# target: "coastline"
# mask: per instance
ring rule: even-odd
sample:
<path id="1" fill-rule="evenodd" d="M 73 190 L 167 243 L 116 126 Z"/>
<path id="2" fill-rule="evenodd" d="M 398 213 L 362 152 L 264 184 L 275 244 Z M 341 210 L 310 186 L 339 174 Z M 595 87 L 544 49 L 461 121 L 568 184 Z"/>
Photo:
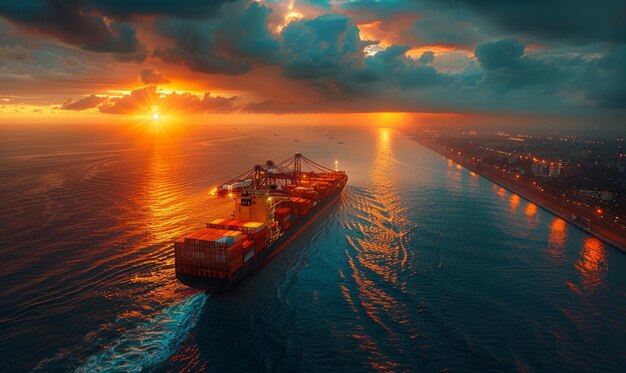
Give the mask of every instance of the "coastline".
<path id="1" fill-rule="evenodd" d="M 521 197 L 567 222 L 588 234 L 594 237 L 626 254 L 626 237 L 620 237 L 614 232 L 603 232 L 603 227 L 599 224 L 593 224 L 590 228 L 572 216 L 583 216 L 579 211 L 573 211 L 559 206 L 558 199 L 556 202 L 553 196 L 549 194 L 545 197 L 553 197 L 552 199 L 546 198 L 541 198 L 536 192 L 515 184 L 511 181 L 493 172 L 489 172 L 473 165 L 463 158 L 455 153 L 451 153 L 439 145 L 423 140 L 412 134 L 409 134 L 411 138 L 419 144 L 475 173 Z"/>

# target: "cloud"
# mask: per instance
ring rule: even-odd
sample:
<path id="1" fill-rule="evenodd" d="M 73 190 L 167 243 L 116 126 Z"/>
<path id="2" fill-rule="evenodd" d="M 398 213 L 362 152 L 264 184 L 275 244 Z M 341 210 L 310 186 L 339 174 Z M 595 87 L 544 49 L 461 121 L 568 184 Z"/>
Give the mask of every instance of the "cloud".
<path id="1" fill-rule="evenodd" d="M 99 107 L 100 112 L 110 114 L 130 114 L 151 113 L 152 107 L 160 102 L 160 97 L 157 91 L 157 87 L 153 85 L 131 91 L 130 94 L 117 98 L 112 98 Z"/>
<path id="2" fill-rule="evenodd" d="M 183 20 L 172 18 L 162 19 L 155 26 L 157 32 L 163 37 L 173 42 L 174 46 L 162 49 L 156 49 L 153 55 L 165 62 L 188 66 L 191 70 L 204 73 L 215 74 L 240 75 L 249 71 L 255 66 L 262 65 L 275 62 L 280 51 L 280 43 L 274 39 L 267 28 L 268 18 L 271 13 L 271 9 L 254 1 L 243 10 L 233 5 L 223 19 L 197 20 Z"/>
<path id="3" fill-rule="evenodd" d="M 292 22 L 282 30 L 283 47 L 285 51 L 284 72 L 287 76 L 298 79 L 308 79 L 336 75 L 342 71 L 362 65 L 364 56 L 363 49 L 372 43 L 359 40 L 359 29 L 344 15 L 327 14 L 310 20 Z"/>
<path id="4" fill-rule="evenodd" d="M 236 111 L 240 106 L 236 104 L 238 97 L 231 97 L 211 96 L 210 93 L 205 93 L 202 97 L 189 93 L 184 93 L 178 94 L 174 92 L 170 94 L 164 94 L 158 91 L 157 87 L 153 85 L 149 86 L 131 91 L 130 94 L 117 98 L 111 98 L 103 103 L 98 107 L 100 112 L 108 114 L 125 114 L 129 115 L 146 114 L 152 113 L 154 107 L 157 106 L 162 113 L 173 112 L 179 114 L 189 113 L 228 112 Z"/>
<path id="5" fill-rule="evenodd" d="M 106 22 L 103 17 L 86 11 L 81 7 L 86 3 L 78 0 L 56 1 L 45 1 L 41 0 L 35 1 L 5 0 L 0 8 L 0 16 L 4 17 L 26 30 L 54 37 L 67 43 L 88 50 L 99 52 L 109 52 L 118 54 L 120 59 L 127 60 L 142 60 L 147 56 L 146 47 L 136 38 L 136 30 L 129 24 L 123 21 L 113 20 Z"/>
<path id="6" fill-rule="evenodd" d="M 60 109 L 65 110 L 69 110 L 80 111 L 97 107 L 108 99 L 106 96 L 101 96 L 91 95 L 84 98 L 74 101 L 71 99 L 67 101 L 60 106 Z"/>
<path id="7" fill-rule="evenodd" d="M 146 45 L 138 40 L 136 29 L 132 24 L 146 17 L 164 16 L 197 19 L 215 17 L 223 4 L 237 0 L 187 0 L 183 7 L 177 1 L 159 0 L 50 0 L 4 0 L 0 9 L 0 15 L 23 29 L 58 39 L 68 44 L 92 51 L 106 53 L 114 53 L 121 61 L 143 61 L 148 55 Z"/>
<path id="8" fill-rule="evenodd" d="M 446 10 L 446 12 L 433 9 L 422 15 L 412 24 L 412 28 L 403 32 L 401 35 L 411 41 L 417 46 L 426 45 L 445 45 L 468 49 L 487 39 L 480 27 L 474 24 L 475 20 L 463 12 Z"/>
<path id="9" fill-rule="evenodd" d="M 598 73 L 601 74 L 602 90 L 598 95 L 604 105 L 611 107 L 626 108 L 626 76 L 626 46 L 622 46 L 599 61 L 598 62 Z"/>
<path id="10" fill-rule="evenodd" d="M 445 85 L 451 78 L 437 72 L 435 68 L 426 64 L 434 62 L 434 55 L 430 52 L 425 52 L 416 60 L 406 56 L 406 52 L 410 50 L 409 46 L 393 45 L 376 54 L 365 59 L 366 70 L 382 79 L 390 81 L 400 87 L 405 89 L 414 88 L 422 88 L 435 85 Z"/>
<path id="11" fill-rule="evenodd" d="M 513 0 L 449 0 L 439 1 L 427 0 L 430 4 L 439 3 L 440 6 L 452 9 L 458 8 L 471 10 L 476 17 L 486 22 L 490 22 L 501 30 L 518 33 L 522 36 L 531 36 L 545 40 L 565 42 L 576 45 L 599 42 L 609 42 L 622 43 L 626 42 L 626 30 L 623 19 L 626 12 L 626 3 L 621 0 L 605 0 L 600 4 L 584 0 L 519 1 Z"/>
<path id="12" fill-rule="evenodd" d="M 422 9 L 422 5 L 418 2 L 410 0 L 381 1 L 375 0 L 361 0 L 359 1 L 351 1 L 339 2 L 336 6 L 336 10 L 340 13 L 348 15 L 356 23 L 368 23 L 379 20 L 386 20 L 397 19 L 397 17 L 411 13 L 415 15 Z"/>
<path id="13" fill-rule="evenodd" d="M 302 0 L 287 3 L 276 0 L 257 1 L 191 0 L 184 5 L 167 0 L 81 0 L 27 1 L 5 0 L 0 9 L 0 93 L 19 102 L 58 105 L 68 97 L 83 97 L 60 105 L 68 111 L 94 107 L 104 113 L 130 114 L 149 113 L 152 105 L 179 112 L 284 112 L 401 110 L 414 111 L 510 112 L 603 115 L 608 112 L 623 117 L 626 106 L 626 91 L 622 82 L 626 80 L 626 30 L 620 20 L 626 5 L 614 0 L 608 0 L 601 6 L 579 0 L 536 2 L 481 0 L 392 0 L 388 1 Z M 155 86 L 170 81 L 150 63 L 177 76 L 195 80 L 193 85 L 243 92 L 239 98 L 183 93 L 166 94 Z M 136 81 L 137 70 L 145 86 L 121 97 L 84 96 L 91 93 L 124 88 Z M 158 61 L 143 62 L 148 55 Z M 211 74 L 209 80 L 196 73 Z"/>
<path id="14" fill-rule="evenodd" d="M 626 80 L 626 46 L 621 46 L 610 53 L 602 57 L 589 62 L 581 62 L 575 69 L 571 68 L 574 78 L 568 88 L 573 91 L 584 96 L 586 100 L 605 109 L 626 109 L 626 86 L 624 83 Z"/>
<path id="15" fill-rule="evenodd" d="M 198 18 L 208 18 L 216 16 L 224 3 L 232 2 L 238 0 L 184 0 L 184 6 L 178 1 L 162 0 L 91 0 L 85 5 L 85 9 L 91 11 L 98 11 L 109 17 L 118 17 L 125 18 L 137 16 L 166 16 L 197 19 Z"/>
<path id="16" fill-rule="evenodd" d="M 420 63 L 426 65 L 424 64 L 429 64 L 434 62 L 434 52 L 430 51 L 425 51 L 427 52 L 423 52 L 417 60 Z"/>
<path id="17" fill-rule="evenodd" d="M 151 67 L 143 68 L 140 72 L 140 76 L 142 83 L 147 84 L 166 84 L 170 83 L 170 80 L 164 77 L 164 75 Z"/>
<path id="18" fill-rule="evenodd" d="M 511 68 L 516 69 L 521 67 L 522 63 L 521 59 L 524 53 L 525 47 L 522 43 L 514 39 L 505 39 L 500 41 L 485 43 L 477 47 L 475 51 L 475 55 L 483 68 L 487 70 L 494 70 L 500 68 Z"/>
<path id="19" fill-rule="evenodd" d="M 233 57 L 253 60 L 258 64 L 267 64 L 276 62 L 281 49 L 281 45 L 268 30 L 268 20 L 273 11 L 272 9 L 257 2 L 252 2 L 242 14 L 238 16 L 235 11 L 230 13 L 232 17 L 227 17 L 216 31 L 215 36 L 216 43 L 223 53 L 227 53 Z"/>
<path id="20" fill-rule="evenodd" d="M 556 66 L 548 64 L 540 60 L 533 58 L 524 55 L 525 47 L 522 43 L 514 39 L 504 39 L 499 41 L 486 43 L 478 46 L 475 51 L 475 54 L 481 67 L 486 71 L 483 85 L 496 90 L 501 93 L 506 91 L 520 89 L 529 85 L 542 86 L 549 89 L 554 88 L 554 83 L 560 83 L 563 77 L 560 70 Z"/>
<path id="21" fill-rule="evenodd" d="M 317 103 L 307 103 L 305 104 L 292 101 L 285 101 L 287 102 L 272 100 L 263 100 L 265 101 L 251 102 L 242 106 L 241 111 L 251 113 L 302 113 L 319 112 L 326 105 L 320 105 Z"/>
<path id="22" fill-rule="evenodd" d="M 158 48 L 153 52 L 153 56 L 167 63 L 186 66 L 193 71 L 211 74 L 218 74 L 237 75 L 245 73 L 251 69 L 250 63 L 246 61 L 239 61 L 229 56 L 217 53 L 217 47 L 213 35 L 215 28 L 214 24 L 171 19 L 159 21 L 155 28 L 161 35 L 172 40 L 174 46 L 163 49 Z"/>
<path id="23" fill-rule="evenodd" d="M 32 61 L 32 56 L 30 51 L 19 44 L 16 44 L 12 46 L 10 45 L 0 46 L 0 66 L 10 61 Z"/>
<path id="24" fill-rule="evenodd" d="M 207 91 L 201 98 L 191 93 L 186 93 L 178 94 L 174 93 L 164 96 L 161 101 L 160 105 L 165 111 L 170 110 L 174 110 L 178 112 L 197 113 L 228 113 L 238 111 L 241 107 L 236 103 L 240 100 L 236 96 L 230 97 L 212 96 Z"/>

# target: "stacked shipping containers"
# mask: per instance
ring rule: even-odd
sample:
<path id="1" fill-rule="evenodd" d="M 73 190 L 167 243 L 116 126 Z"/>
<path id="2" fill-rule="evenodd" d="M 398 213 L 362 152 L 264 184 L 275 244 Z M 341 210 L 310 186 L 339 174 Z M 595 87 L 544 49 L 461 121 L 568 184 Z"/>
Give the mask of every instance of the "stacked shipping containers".
<path id="1" fill-rule="evenodd" d="M 268 231 L 264 223 L 258 222 L 250 222 L 221 219 L 216 219 L 206 225 L 210 228 L 235 230 L 247 235 L 247 238 L 255 243 L 255 252 L 260 254 L 266 246 L 268 239 Z"/>
<path id="2" fill-rule="evenodd" d="M 281 202 L 281 206 L 287 207 L 291 209 L 293 215 L 300 217 L 306 214 L 312 207 L 314 201 L 306 199 L 303 198 L 293 197 L 288 200 Z"/>
<path id="3" fill-rule="evenodd" d="M 287 207 L 282 207 L 280 208 L 276 208 L 275 211 L 275 221 L 277 221 L 279 226 L 280 226 L 281 230 L 285 231 L 289 229 L 291 225 L 290 215 L 291 213 L 291 209 Z"/>
<path id="4" fill-rule="evenodd" d="M 241 232 L 209 228 L 194 233 L 189 236 L 175 242 L 175 259 L 177 272 L 210 277 L 228 278 L 238 271 L 243 266 L 243 236 Z"/>
<path id="5" fill-rule="evenodd" d="M 194 233 L 175 242 L 176 271 L 183 273 L 208 277 L 229 278 L 235 274 L 249 261 L 266 248 L 269 238 L 269 232 L 264 223 L 221 219 L 217 219 L 207 224 L 207 228 Z M 325 198 L 335 192 L 337 187 L 337 178 L 330 174 L 320 174 L 307 179 L 306 184 L 312 187 L 293 186 L 292 197 L 288 200 L 280 202 L 279 207 L 275 209 L 273 229 L 278 226 L 284 231 L 288 229 L 310 211 L 313 206 L 314 201 Z"/>

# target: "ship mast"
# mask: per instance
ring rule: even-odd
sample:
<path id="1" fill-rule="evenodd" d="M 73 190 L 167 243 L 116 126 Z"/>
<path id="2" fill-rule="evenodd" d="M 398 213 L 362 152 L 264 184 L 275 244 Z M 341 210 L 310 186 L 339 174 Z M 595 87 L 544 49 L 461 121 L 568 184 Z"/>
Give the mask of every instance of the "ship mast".
<path id="1" fill-rule="evenodd" d="M 292 180 L 293 184 L 299 184 L 300 176 L 302 172 L 302 156 L 299 152 L 294 155 L 293 160 L 293 173 Z"/>

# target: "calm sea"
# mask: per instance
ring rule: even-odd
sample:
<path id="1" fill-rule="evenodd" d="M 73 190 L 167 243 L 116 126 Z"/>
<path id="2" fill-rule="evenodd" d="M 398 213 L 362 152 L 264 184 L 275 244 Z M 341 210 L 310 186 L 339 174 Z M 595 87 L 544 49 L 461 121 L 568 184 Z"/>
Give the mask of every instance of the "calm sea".
<path id="1" fill-rule="evenodd" d="M 0 129 L 0 353 L 3 371 L 170 371 L 247 372 L 254 371 L 498 371 L 549 372 L 626 372 L 626 256 L 517 196 L 433 153 L 395 129 L 315 126 L 269 127 L 220 127 L 212 125 L 156 134 L 136 128 L 71 126 L 50 128 L 6 127 Z M 204 294 L 176 283 L 172 241 L 216 218 L 230 216 L 232 204 L 206 194 L 213 187 L 268 159 L 282 161 L 298 151 L 327 166 L 337 161 L 351 178 L 339 204 L 328 215 L 272 260 L 225 294 Z"/>

